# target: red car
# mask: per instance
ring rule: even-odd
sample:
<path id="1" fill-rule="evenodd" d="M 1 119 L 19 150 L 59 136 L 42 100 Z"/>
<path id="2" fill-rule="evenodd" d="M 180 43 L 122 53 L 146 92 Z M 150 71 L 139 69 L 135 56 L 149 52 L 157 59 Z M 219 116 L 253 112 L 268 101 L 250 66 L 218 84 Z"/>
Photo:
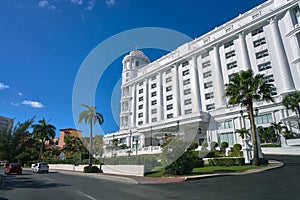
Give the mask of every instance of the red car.
<path id="1" fill-rule="evenodd" d="M 10 163 L 9 166 L 7 166 L 5 170 L 5 174 L 12 174 L 10 173 L 22 174 L 22 168 L 21 164 L 17 163 Z"/>

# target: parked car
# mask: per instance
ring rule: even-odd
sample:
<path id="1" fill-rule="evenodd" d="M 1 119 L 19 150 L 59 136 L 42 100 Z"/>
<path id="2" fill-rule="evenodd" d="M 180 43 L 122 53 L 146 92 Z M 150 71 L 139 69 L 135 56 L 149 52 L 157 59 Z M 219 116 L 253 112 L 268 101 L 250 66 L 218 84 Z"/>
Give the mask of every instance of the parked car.
<path id="1" fill-rule="evenodd" d="M 32 172 L 35 173 L 48 173 L 49 171 L 49 167 L 47 163 L 45 162 L 41 162 L 37 163 L 32 166 Z"/>
<path id="2" fill-rule="evenodd" d="M 5 171 L 5 175 L 6 173 L 7 175 L 12 173 L 21 174 L 22 174 L 22 165 L 18 163 L 11 163 L 6 167 Z"/>
<path id="3" fill-rule="evenodd" d="M 0 167 L 5 165 L 5 161 L 0 161 Z"/>

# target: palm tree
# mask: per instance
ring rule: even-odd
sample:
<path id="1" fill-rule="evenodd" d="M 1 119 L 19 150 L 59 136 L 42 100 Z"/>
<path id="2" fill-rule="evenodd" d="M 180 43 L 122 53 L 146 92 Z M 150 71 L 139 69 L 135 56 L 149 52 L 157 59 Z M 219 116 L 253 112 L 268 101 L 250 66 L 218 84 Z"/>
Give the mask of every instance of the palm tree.
<path id="1" fill-rule="evenodd" d="M 236 129 L 235 132 L 239 134 L 242 139 L 248 138 L 246 137 L 251 135 L 250 134 L 249 129 L 243 128 L 239 129 Z"/>
<path id="2" fill-rule="evenodd" d="M 87 109 L 87 110 L 82 111 L 79 116 L 79 120 L 78 123 L 81 123 L 83 119 L 85 122 L 85 124 L 89 124 L 90 126 L 90 141 L 89 158 L 89 166 L 92 166 L 93 148 L 93 143 L 92 139 L 93 139 L 92 129 L 92 125 L 98 122 L 100 126 L 104 123 L 104 119 L 103 115 L 97 112 L 96 111 L 96 106 L 90 106 L 83 104 L 81 105 Z"/>
<path id="3" fill-rule="evenodd" d="M 39 157 L 38 156 L 38 161 L 40 161 L 41 160 L 44 146 L 44 142 L 51 139 L 55 139 L 54 138 L 56 134 L 55 132 L 56 128 L 56 127 L 49 123 L 50 119 L 47 123 L 44 118 L 43 119 L 38 121 L 38 124 L 36 124 L 32 125 L 33 131 L 33 133 L 35 137 L 38 141 L 41 141 Z"/>
<path id="4" fill-rule="evenodd" d="M 273 127 L 275 131 L 276 138 L 277 140 L 281 137 L 279 136 L 283 136 L 283 133 L 286 132 L 287 128 L 287 127 L 282 125 L 282 122 L 277 122 L 279 123 L 275 122 L 272 122 L 271 125 L 271 127 Z"/>
<path id="5" fill-rule="evenodd" d="M 229 98 L 227 103 L 230 105 L 236 105 L 238 104 L 246 107 L 248 112 L 251 126 L 251 130 L 253 146 L 254 150 L 253 165 L 259 165 L 258 146 L 257 140 L 256 129 L 254 119 L 254 112 L 253 102 L 258 101 L 273 101 L 271 96 L 271 92 L 276 88 L 272 84 L 268 84 L 264 82 L 264 75 L 260 74 L 254 76 L 252 69 L 245 71 L 241 71 L 233 76 L 230 80 L 229 83 L 225 84 L 225 96 Z"/>
<path id="6" fill-rule="evenodd" d="M 298 92 L 292 92 L 288 94 L 283 98 L 282 103 L 288 110 L 290 109 L 295 112 L 297 111 L 298 116 L 300 116 L 300 91 L 296 91 Z"/>

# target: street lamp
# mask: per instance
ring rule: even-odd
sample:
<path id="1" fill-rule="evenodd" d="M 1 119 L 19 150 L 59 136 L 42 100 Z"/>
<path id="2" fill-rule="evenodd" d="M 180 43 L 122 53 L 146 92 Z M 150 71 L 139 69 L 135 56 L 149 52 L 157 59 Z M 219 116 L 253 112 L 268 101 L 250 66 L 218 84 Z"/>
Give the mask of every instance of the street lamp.
<path id="1" fill-rule="evenodd" d="M 259 111 L 258 108 L 255 108 L 255 116 L 257 116 Z"/>
<path id="2" fill-rule="evenodd" d="M 150 144 L 152 150 L 152 144 L 153 146 L 152 139 L 152 126 L 150 126 L 150 135 L 151 133 L 150 138 Z"/>
<path id="3" fill-rule="evenodd" d="M 129 144 L 130 150 L 132 147 L 132 131 L 130 129 L 130 133 Z"/>
<path id="4" fill-rule="evenodd" d="M 114 153 L 114 134 L 113 134 L 112 147 L 112 156 L 110 157 L 113 157 Z"/>

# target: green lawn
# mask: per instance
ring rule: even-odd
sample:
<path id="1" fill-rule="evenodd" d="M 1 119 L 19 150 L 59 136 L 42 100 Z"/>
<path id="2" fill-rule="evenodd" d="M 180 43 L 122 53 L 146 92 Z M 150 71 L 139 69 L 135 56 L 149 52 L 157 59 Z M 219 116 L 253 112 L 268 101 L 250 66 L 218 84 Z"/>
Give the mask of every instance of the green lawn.
<path id="1" fill-rule="evenodd" d="M 210 174 L 217 173 L 236 172 L 242 172 L 250 169 L 254 169 L 264 167 L 267 165 L 254 166 L 250 165 L 238 166 L 207 166 L 200 168 L 194 168 L 192 174 L 188 174 L 189 176 L 196 175 Z M 148 177 L 166 177 L 171 176 L 173 175 L 166 174 L 164 173 L 164 169 L 162 168 L 156 168 L 155 171 L 147 173 L 145 176 Z"/>

